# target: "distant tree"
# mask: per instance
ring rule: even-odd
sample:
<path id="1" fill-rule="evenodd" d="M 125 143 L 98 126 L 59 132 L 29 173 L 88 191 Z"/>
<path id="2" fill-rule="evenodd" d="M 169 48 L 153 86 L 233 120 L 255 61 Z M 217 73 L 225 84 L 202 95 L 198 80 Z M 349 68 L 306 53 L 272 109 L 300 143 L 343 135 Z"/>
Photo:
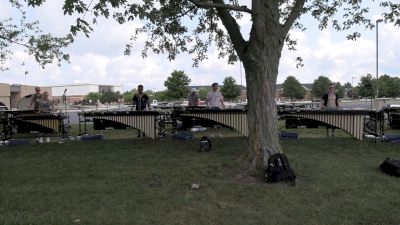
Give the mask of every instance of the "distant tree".
<path id="1" fill-rule="evenodd" d="M 154 93 L 156 93 L 152 90 L 148 90 L 150 89 L 146 90 L 143 92 L 147 95 L 148 95 L 150 103 L 155 99 L 154 97 Z"/>
<path id="2" fill-rule="evenodd" d="M 330 83 L 332 83 L 329 78 L 321 75 L 315 80 L 314 81 L 313 86 L 311 92 L 311 93 L 314 98 L 318 98 L 318 99 L 322 97 L 325 93 L 327 93 L 328 88 Z"/>
<path id="3" fill-rule="evenodd" d="M 359 90 L 359 95 L 363 97 L 368 97 L 368 98 L 374 95 L 375 92 L 376 94 L 376 88 L 374 84 L 374 81 L 371 74 L 367 74 L 366 76 L 362 76 L 360 79 L 360 82 L 358 86 Z"/>
<path id="4" fill-rule="evenodd" d="M 286 97 L 290 98 L 291 102 L 294 99 L 303 99 L 305 95 L 306 92 L 303 86 L 296 78 L 292 76 L 288 76 L 282 85 L 283 92 L 283 96 Z"/>
<path id="5" fill-rule="evenodd" d="M 352 88 L 352 86 L 350 82 L 347 82 L 343 85 L 345 86 L 343 87 L 348 89 Z"/>
<path id="6" fill-rule="evenodd" d="M 162 102 L 169 101 L 170 99 L 170 98 L 167 94 L 168 91 L 166 90 L 162 90 L 164 91 L 159 91 L 154 94 L 157 96 L 157 100 L 160 102 Z"/>
<path id="7" fill-rule="evenodd" d="M 85 101 L 86 101 L 92 104 L 96 104 L 100 98 L 100 94 L 97 92 L 89 92 L 85 97 Z"/>
<path id="8" fill-rule="evenodd" d="M 379 97 L 394 97 L 389 94 L 389 86 L 392 81 L 393 83 L 393 79 L 389 75 L 385 74 L 381 76 L 380 76 L 378 80 L 376 82 L 378 89 L 378 93 Z"/>
<path id="9" fill-rule="evenodd" d="M 340 82 L 338 82 L 334 83 L 334 85 L 336 90 L 336 94 L 337 94 L 339 98 L 343 98 L 345 94 L 345 87 L 340 84 Z"/>
<path id="10" fill-rule="evenodd" d="M 200 88 L 199 90 L 197 90 L 200 100 L 205 100 L 207 96 L 207 94 L 210 90 L 211 92 L 211 87 L 209 88 L 205 88 L 204 87 Z"/>
<path id="11" fill-rule="evenodd" d="M 164 86 L 167 87 L 167 96 L 173 100 L 177 100 L 182 99 L 187 97 L 187 96 L 190 92 L 188 86 L 191 80 L 184 72 L 185 71 L 178 71 L 174 70 L 164 83 Z"/>
<path id="12" fill-rule="evenodd" d="M 103 92 L 100 96 L 100 102 L 103 103 L 107 103 L 118 102 L 118 101 L 121 97 L 121 96 L 120 92 Z"/>
<path id="13" fill-rule="evenodd" d="M 349 98 L 350 96 L 353 100 L 353 98 L 358 98 L 360 97 L 359 90 L 360 90 L 358 86 L 356 86 L 352 88 L 349 93 L 350 94 Z"/>
<path id="14" fill-rule="evenodd" d="M 137 93 L 137 89 L 135 88 L 129 91 L 124 92 L 123 97 L 125 104 L 132 104 L 134 94 Z"/>
<path id="15" fill-rule="evenodd" d="M 225 77 L 221 91 L 223 95 L 225 100 L 231 101 L 235 99 L 240 96 L 240 89 L 238 85 L 237 86 L 236 81 L 233 77 L 229 76 L 227 77 Z"/>
<path id="16" fill-rule="evenodd" d="M 388 87 L 387 88 L 388 96 L 393 97 L 399 97 L 400 95 L 400 78 L 398 77 L 392 77 L 391 80 L 392 81 L 387 84 Z"/>
<path id="17" fill-rule="evenodd" d="M 353 97 L 352 94 L 352 86 L 350 82 L 346 82 L 343 87 L 344 87 L 344 96 L 349 97 L 347 98 L 351 98 Z"/>

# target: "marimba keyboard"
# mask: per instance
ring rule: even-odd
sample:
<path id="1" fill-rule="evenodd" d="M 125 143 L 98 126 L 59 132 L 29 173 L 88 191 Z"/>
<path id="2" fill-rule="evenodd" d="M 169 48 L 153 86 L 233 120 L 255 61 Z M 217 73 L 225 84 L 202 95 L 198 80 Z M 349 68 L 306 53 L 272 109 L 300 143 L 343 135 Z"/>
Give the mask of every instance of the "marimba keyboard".
<path id="1" fill-rule="evenodd" d="M 188 109 L 180 112 L 180 116 L 199 118 L 211 120 L 224 125 L 228 126 L 237 130 L 243 135 L 247 137 L 249 132 L 248 128 L 247 115 L 247 110 L 237 109 L 209 110 L 211 109 Z"/>
<path id="2" fill-rule="evenodd" d="M 377 113 L 375 111 L 357 110 L 287 110 L 278 113 L 285 118 L 300 118 L 309 119 L 322 122 L 329 125 L 339 128 L 343 130 L 359 140 L 362 140 L 364 135 L 364 125 L 365 119 L 369 118 Z"/>
<path id="3" fill-rule="evenodd" d="M 101 123 L 105 122 L 109 124 L 112 123 L 122 124 L 131 127 L 136 128 L 144 132 L 147 137 L 156 138 L 159 132 L 158 128 L 157 117 L 160 114 L 156 111 L 88 111 L 79 113 L 80 122 L 84 122 L 86 128 L 86 122 L 90 121 L 94 123 Z M 94 124 L 94 127 L 102 127 L 97 124 Z M 80 133 L 82 133 L 81 130 L 81 124 L 80 127 Z"/>

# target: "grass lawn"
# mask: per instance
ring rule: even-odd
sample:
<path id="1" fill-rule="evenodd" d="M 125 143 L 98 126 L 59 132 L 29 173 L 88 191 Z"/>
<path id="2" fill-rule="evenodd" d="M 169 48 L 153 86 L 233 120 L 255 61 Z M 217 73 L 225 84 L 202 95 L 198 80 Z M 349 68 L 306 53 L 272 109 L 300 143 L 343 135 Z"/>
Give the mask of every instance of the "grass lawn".
<path id="1" fill-rule="evenodd" d="M 400 179 L 380 173 L 379 166 L 386 157 L 400 158 L 400 145 L 385 143 L 372 143 L 368 140 L 359 141 L 338 130 L 335 138 L 325 138 L 325 129 L 298 129 L 290 131 L 299 132 L 301 138 L 297 140 L 282 140 L 282 145 L 298 177 L 296 186 L 260 183 L 240 175 L 241 171 L 235 160 L 245 147 L 245 139 L 225 130 L 222 137 L 212 139 L 212 151 L 208 153 L 198 153 L 199 139 L 193 141 L 157 140 L 132 138 L 137 134 L 134 130 L 122 131 L 105 131 L 106 140 L 97 141 L 36 144 L 21 146 L 0 147 L 0 224 L 12 225 L 21 224 L 86 224 L 183 224 L 346 224 L 400 224 Z M 200 183 L 200 190 L 190 190 L 191 183 Z"/>

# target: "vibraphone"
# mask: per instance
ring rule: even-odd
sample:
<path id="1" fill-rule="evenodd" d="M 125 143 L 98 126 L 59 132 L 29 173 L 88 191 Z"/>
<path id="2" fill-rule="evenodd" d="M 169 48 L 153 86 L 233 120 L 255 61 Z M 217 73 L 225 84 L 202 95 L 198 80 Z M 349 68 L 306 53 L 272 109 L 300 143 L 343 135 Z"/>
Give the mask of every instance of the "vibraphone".
<path id="1" fill-rule="evenodd" d="M 341 129 L 348 133 L 357 139 L 362 141 L 364 134 L 366 122 L 371 122 L 373 125 L 369 127 L 369 130 L 373 129 L 373 133 L 379 135 L 382 124 L 382 113 L 380 112 L 364 110 L 286 110 L 284 111 L 278 112 L 280 116 L 286 119 L 291 118 L 308 119 L 318 121 L 324 124 L 330 125 Z"/>
<path id="2" fill-rule="evenodd" d="M 387 115 L 387 120 L 388 118 L 389 124 L 388 125 L 393 129 L 400 129 L 400 107 L 391 107 L 393 108 L 388 108 L 384 109 L 384 111 Z"/>
<path id="3" fill-rule="evenodd" d="M 247 110 L 243 109 L 224 109 L 220 110 L 200 109 L 188 109 L 178 112 L 178 117 L 182 118 L 187 117 L 198 118 L 210 120 L 226 126 L 228 126 L 239 131 L 242 135 L 247 136 L 249 132 L 248 128 L 247 117 Z"/>
<path id="4" fill-rule="evenodd" d="M 12 127 L 9 125 L 11 125 L 10 118 L 11 115 L 6 111 L 0 111 L 0 133 L 1 141 L 5 141 L 9 139 L 11 139 L 12 135 Z"/>
<path id="5" fill-rule="evenodd" d="M 54 134 L 61 134 L 65 137 L 66 132 L 64 120 L 65 116 L 61 113 L 39 113 L 32 111 L 4 111 L 1 113 L 2 133 L 3 139 L 11 139 L 14 132 L 15 133 L 31 133 Z"/>
<path id="6" fill-rule="evenodd" d="M 145 135 L 151 138 L 156 138 L 159 133 L 159 129 L 157 120 L 160 112 L 154 111 L 87 111 L 78 113 L 79 117 L 79 135 L 86 134 L 88 130 L 86 123 L 89 122 L 93 122 L 93 128 L 96 130 L 102 130 L 110 127 L 118 129 L 129 127 L 137 128 L 138 129 L 145 133 Z M 82 125 L 84 126 L 82 130 Z"/>

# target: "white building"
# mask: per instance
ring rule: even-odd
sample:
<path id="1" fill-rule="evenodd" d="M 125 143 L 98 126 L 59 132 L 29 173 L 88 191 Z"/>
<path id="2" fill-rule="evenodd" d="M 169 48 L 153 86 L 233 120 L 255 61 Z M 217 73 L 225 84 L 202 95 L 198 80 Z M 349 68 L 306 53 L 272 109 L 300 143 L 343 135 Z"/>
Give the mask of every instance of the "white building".
<path id="1" fill-rule="evenodd" d="M 83 101 L 86 95 L 91 92 L 99 93 L 110 92 L 118 92 L 123 93 L 123 86 L 122 84 L 118 85 L 114 85 L 110 84 L 110 85 L 88 84 L 69 84 L 65 85 L 61 85 L 51 86 L 52 90 L 53 98 L 56 101 L 61 101 L 62 98 L 65 93 L 65 95 L 68 103 L 71 104 L 79 103 L 79 102 Z"/>

